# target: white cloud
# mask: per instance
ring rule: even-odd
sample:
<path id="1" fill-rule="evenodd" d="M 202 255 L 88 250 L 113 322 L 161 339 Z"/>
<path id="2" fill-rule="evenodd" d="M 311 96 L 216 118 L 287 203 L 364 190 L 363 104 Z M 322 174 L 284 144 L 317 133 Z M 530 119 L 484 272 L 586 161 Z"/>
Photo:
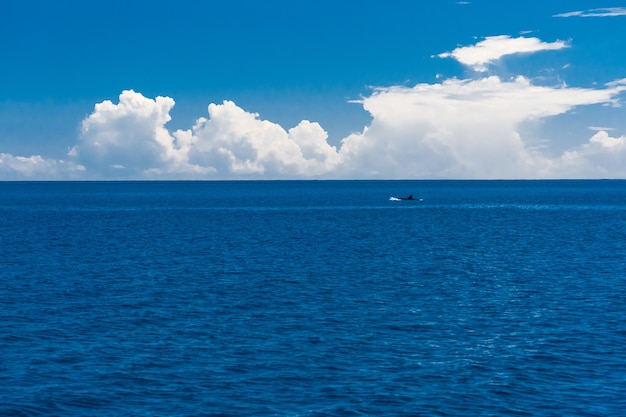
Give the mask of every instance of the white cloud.
<path id="1" fill-rule="evenodd" d="M 624 136 L 617 138 L 613 138 L 609 136 L 607 132 L 601 131 L 593 136 L 590 140 L 590 145 L 584 145 L 587 146 L 592 146 L 596 144 L 602 148 L 606 149 L 617 150 L 621 151 L 626 149 L 626 137 Z"/>
<path id="2" fill-rule="evenodd" d="M 149 170 L 160 167 L 164 161 L 175 157 L 172 145 L 173 138 L 164 126 L 171 118 L 168 112 L 174 107 L 174 101 L 167 97 L 158 97 L 153 100 L 131 90 L 120 93 L 118 105 L 108 100 L 95 105 L 94 112 L 83 121 L 80 142 L 70 150 L 69 156 L 76 158 L 89 168 L 89 175 L 96 177 L 136 177 Z"/>
<path id="3" fill-rule="evenodd" d="M 35 155 L 28 157 L 16 156 L 6 153 L 0 153 L 0 178 L 6 180 L 32 179 L 31 180 L 76 178 L 85 170 L 84 166 L 69 161 L 46 159 L 39 155 Z"/>
<path id="4" fill-rule="evenodd" d="M 593 126 L 589 126 L 588 129 L 594 131 L 611 131 L 616 129 L 608 127 Z"/>
<path id="5" fill-rule="evenodd" d="M 213 167 L 220 176 L 240 175 L 247 177 L 256 177 L 262 175 L 266 178 L 283 177 L 312 177 L 321 176 L 333 170 L 340 163 L 336 148 L 327 143 L 327 134 L 318 123 L 303 121 L 293 128 L 287 131 L 279 125 L 266 120 L 260 120 L 258 114 L 246 112 L 230 101 L 224 101 L 222 105 L 212 104 L 208 107 L 209 119 L 200 118 L 189 135 L 189 141 L 194 144 L 188 150 L 189 162 L 202 166 Z"/>
<path id="6" fill-rule="evenodd" d="M 363 132 L 344 139 L 340 154 L 345 162 L 343 168 L 357 176 L 395 178 L 531 178 L 561 177 L 560 163 L 526 145 L 533 138 L 522 138 L 519 127 L 526 121 L 543 119 L 566 113 L 578 106 L 597 104 L 615 103 L 615 96 L 624 90 L 623 86 L 601 89 L 535 86 L 527 78 L 519 77 L 513 81 L 502 81 L 497 76 L 477 80 L 448 80 L 440 84 L 419 84 L 412 88 L 406 87 L 379 88 L 372 96 L 362 99 L 363 107 L 372 114 L 372 124 Z"/>
<path id="7" fill-rule="evenodd" d="M 589 142 L 573 150 L 567 151 L 558 161 L 560 171 L 563 177 L 582 178 L 626 178 L 626 136 L 616 137 L 611 137 L 606 131 L 599 131 L 589 139 Z"/>
<path id="8" fill-rule="evenodd" d="M 0 177 L 4 179 L 123 178 L 174 178 L 197 179 L 272 178 L 515 178 L 626 177 L 626 138 L 610 137 L 605 127 L 598 131 L 587 143 L 573 147 L 561 156 L 551 157 L 528 145 L 536 140 L 521 136 L 520 125 L 530 120 L 542 120 L 565 113 L 584 105 L 618 105 L 617 97 L 626 87 L 622 82 L 614 82 L 602 89 L 537 86 L 523 76 L 508 82 L 496 77 L 487 77 L 479 80 L 447 80 L 441 83 L 379 88 L 360 102 L 371 115 L 373 121 L 361 131 L 344 138 L 339 150 L 328 144 L 326 133 L 318 123 L 303 121 L 289 130 L 242 109 L 229 101 L 208 106 L 208 118 L 200 118 L 192 128 L 171 133 L 165 128 L 174 101 L 168 98 L 150 99 L 131 91 L 122 92 L 118 105 L 107 101 L 96 105 L 93 113 L 84 120 L 81 140 L 70 152 L 71 161 L 55 161 L 38 156 L 24 157 L 0 154 Z"/>
<path id="9" fill-rule="evenodd" d="M 626 78 L 622 78 L 624 79 L 620 79 L 612 81 L 606 84 L 606 85 L 610 87 L 625 86 L 626 84 Z"/>
<path id="10" fill-rule="evenodd" d="M 277 124 L 260 119 L 258 114 L 246 112 L 229 100 L 220 105 L 212 104 L 208 106 L 209 118 L 200 118 L 192 129 L 170 133 L 164 125 L 171 119 L 169 113 L 175 101 L 167 97 L 149 98 L 130 90 L 121 93 L 118 104 L 107 101 L 96 105 L 93 113 L 82 122 L 81 142 L 70 151 L 70 155 L 89 167 L 89 174 L 95 178 L 104 177 L 128 178 L 177 177 L 219 178 L 232 176 L 249 177 L 305 177 L 320 176 L 332 170 L 340 161 L 335 147 L 327 143 L 327 134 L 319 124 L 303 121 L 295 127 L 287 131 Z"/>
<path id="11" fill-rule="evenodd" d="M 537 38 L 530 38 L 524 37 L 512 38 L 506 35 L 488 37 L 475 45 L 456 48 L 451 52 L 442 53 L 436 56 L 443 58 L 452 58 L 469 67 L 478 72 L 487 72 L 487 65 L 493 63 L 504 56 L 522 53 L 529 53 L 547 50 L 557 50 L 569 47 L 566 42 L 558 40 L 551 43 L 544 42 Z"/>
<path id="12" fill-rule="evenodd" d="M 620 106 L 619 96 L 626 90 L 626 79 L 616 80 L 600 88 L 577 88 L 565 86 L 540 86 L 521 76 L 508 81 L 493 76 L 470 80 L 450 79 L 435 83 L 378 88 L 358 102 L 371 114 L 372 123 L 342 140 L 339 149 L 328 144 L 328 135 L 318 123 L 303 120 L 290 130 L 241 108 L 231 101 L 208 105 L 208 117 L 200 117 L 190 129 L 171 132 L 166 128 L 175 101 L 167 97 L 148 98 L 131 90 L 121 92 L 118 104 L 107 101 L 95 105 L 93 113 L 83 120 L 79 142 L 69 152 L 69 161 L 56 161 L 37 156 L 26 157 L 0 154 L 0 178 L 5 179 L 92 179 L 125 178 L 133 179 L 358 178 L 626 178 L 626 137 L 617 135 L 609 136 L 609 127 L 590 127 L 597 132 L 588 140 L 586 133 L 563 154 L 554 156 L 546 149 L 533 146 L 544 141 L 544 137 L 532 137 L 522 126 L 530 121 L 541 121 L 578 110 L 581 105 Z M 505 36 L 489 38 L 473 47 L 460 48 L 448 54 L 469 66 L 481 67 L 506 54 L 564 48 L 565 43 L 546 44 L 535 38 L 511 38 Z"/>
<path id="13" fill-rule="evenodd" d="M 611 8 L 599 8 L 591 9 L 583 11 L 576 11 L 558 14 L 557 14 L 552 17 L 560 17 L 564 18 L 571 17 L 607 17 L 626 16 L 626 7 L 615 7 Z"/>

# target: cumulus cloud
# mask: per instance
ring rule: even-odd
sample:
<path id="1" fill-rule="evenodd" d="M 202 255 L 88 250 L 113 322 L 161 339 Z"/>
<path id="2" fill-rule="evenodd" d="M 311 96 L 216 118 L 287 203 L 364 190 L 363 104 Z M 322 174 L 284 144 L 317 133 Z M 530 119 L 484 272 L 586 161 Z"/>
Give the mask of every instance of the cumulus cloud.
<path id="1" fill-rule="evenodd" d="M 607 17 L 626 16 L 626 7 L 614 7 L 612 8 L 598 8 L 581 11 L 576 11 L 563 13 L 554 15 L 553 17 L 560 17 L 564 18 L 571 17 Z"/>
<path id="2" fill-rule="evenodd" d="M 265 178 L 284 177 L 309 177 L 320 176 L 332 171 L 339 163 L 339 156 L 335 147 L 328 144 L 327 134 L 319 124 L 304 120 L 295 127 L 287 131 L 279 125 L 259 118 L 259 114 L 246 112 L 231 101 L 224 101 L 222 105 L 212 104 L 208 107 L 209 118 L 202 118 L 198 120 L 192 131 L 187 133 L 190 146 L 187 153 L 189 162 L 199 166 L 210 167 L 218 174 L 235 175 L 247 177 L 256 177 L 262 174 Z"/>
<path id="3" fill-rule="evenodd" d="M 564 153 L 554 156 L 532 145 L 540 141 L 522 128 L 528 121 L 541 121 L 578 110 L 582 106 L 620 106 L 620 97 L 626 89 L 626 79 L 615 80 L 601 87 L 589 88 L 537 85 L 524 76 L 505 80 L 493 75 L 477 79 L 450 79 L 431 84 L 382 87 L 358 101 L 371 116 L 371 123 L 342 140 L 339 148 L 329 145 L 327 132 L 317 123 L 305 120 L 290 128 L 262 119 L 259 114 L 244 110 L 231 101 L 208 105 L 207 114 L 188 129 L 171 131 L 166 127 L 175 101 L 168 97 L 149 98 L 131 90 L 121 92 L 118 103 L 107 100 L 95 105 L 93 112 L 83 121 L 78 143 L 69 151 L 68 161 L 56 161 L 37 156 L 23 157 L 0 153 L 0 179 L 41 179 L 64 178 L 102 179 L 115 178 L 141 179 L 368 178 L 626 178 L 626 138 L 590 121 L 593 136 L 589 139 L 585 134 Z M 511 38 L 500 35 L 445 54 L 475 68 L 480 68 L 505 55 L 566 47 L 563 42 L 545 43 L 535 38 Z"/>
<path id="4" fill-rule="evenodd" d="M 474 45 L 469 46 L 459 47 L 450 52 L 445 52 L 438 55 L 441 58 L 452 58 L 469 67 L 478 72 L 486 72 L 489 64 L 493 63 L 504 56 L 522 53 L 529 53 L 548 50 L 557 50 L 569 47 L 566 42 L 558 40 L 554 42 L 544 42 L 537 38 L 531 37 L 523 37 L 513 38 L 506 35 L 488 37 Z"/>
<path id="5" fill-rule="evenodd" d="M 588 178 L 626 178 L 626 136 L 616 137 L 612 137 L 605 131 L 599 131 L 591 137 L 587 143 L 581 146 L 576 149 L 565 152 L 562 157 L 558 160 L 559 168 L 565 177 Z"/>
<path id="6" fill-rule="evenodd" d="M 172 158 L 172 137 L 164 125 L 171 119 L 169 113 L 175 101 L 167 97 L 157 97 L 153 100 L 131 90 L 121 92 L 118 105 L 108 100 L 95 105 L 94 112 L 83 121 L 79 143 L 70 150 L 69 155 L 89 167 L 89 173 L 95 177 L 135 177 L 150 169 L 161 165 L 162 161 Z"/>
<path id="7" fill-rule="evenodd" d="M 363 105 L 372 115 L 372 123 L 363 133 L 352 135 L 344 140 L 340 152 L 344 162 L 344 169 L 351 169 L 363 176 L 401 178 L 538 178 L 562 176 L 559 161 L 555 161 L 526 145 L 526 141 L 519 133 L 521 124 L 527 121 L 543 119 L 565 113 L 577 106 L 599 104 L 616 103 L 616 96 L 625 89 L 620 84 L 611 88 L 593 89 L 536 86 L 523 76 L 511 81 L 503 81 L 497 77 L 489 77 L 478 80 L 448 80 L 440 84 L 420 84 L 413 87 L 399 87 L 381 88 L 362 100 Z"/>
<path id="8" fill-rule="evenodd" d="M 208 105 L 208 118 L 199 118 L 192 129 L 169 132 L 165 126 L 171 118 L 169 114 L 174 105 L 174 100 L 167 97 L 148 98 L 129 89 L 120 95 L 118 104 L 106 101 L 96 105 L 93 113 L 83 121 L 80 143 L 71 149 L 70 156 L 89 167 L 91 176 L 98 177 L 132 178 L 141 177 L 178 177 L 221 178 L 235 175 L 241 177 L 303 177 L 320 176 L 332 170 L 340 161 L 335 147 L 327 144 L 327 134 L 319 124 L 303 121 L 288 131 L 279 125 L 259 118 L 258 114 L 245 111 L 230 101 Z"/>

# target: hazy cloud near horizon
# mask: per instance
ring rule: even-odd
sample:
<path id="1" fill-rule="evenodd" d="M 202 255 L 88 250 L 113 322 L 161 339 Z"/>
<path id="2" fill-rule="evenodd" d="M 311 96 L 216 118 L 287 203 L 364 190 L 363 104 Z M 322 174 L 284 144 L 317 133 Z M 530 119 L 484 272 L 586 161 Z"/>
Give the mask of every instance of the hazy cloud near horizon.
<path id="1" fill-rule="evenodd" d="M 149 98 L 131 90 L 122 91 L 116 104 L 108 100 L 95 105 L 93 112 L 83 120 L 79 139 L 64 161 L 52 160 L 39 155 L 27 157 L 0 154 L 0 179 L 243 179 L 354 178 L 626 178 L 626 137 L 610 136 L 607 129 L 598 131 L 571 147 L 560 155 L 554 156 L 535 146 L 537 138 L 523 136 L 520 127 L 528 121 L 539 121 L 570 112 L 580 106 L 619 106 L 619 95 L 626 90 L 626 80 L 617 80 L 600 88 L 577 88 L 564 85 L 540 86 L 524 76 L 505 80 L 490 74 L 488 70 L 501 56 L 567 48 L 564 42 L 545 43 L 536 38 L 499 36 L 485 39 L 475 45 L 440 54 L 440 58 L 453 58 L 477 72 L 479 78 L 462 80 L 454 78 L 433 84 L 381 87 L 359 101 L 373 119 L 368 126 L 359 127 L 337 147 L 329 145 L 327 132 L 317 123 L 305 120 L 292 127 L 284 127 L 238 106 L 232 101 L 208 105 L 206 117 L 200 117 L 189 129 L 170 131 L 167 127 L 175 101 L 168 97 Z"/>

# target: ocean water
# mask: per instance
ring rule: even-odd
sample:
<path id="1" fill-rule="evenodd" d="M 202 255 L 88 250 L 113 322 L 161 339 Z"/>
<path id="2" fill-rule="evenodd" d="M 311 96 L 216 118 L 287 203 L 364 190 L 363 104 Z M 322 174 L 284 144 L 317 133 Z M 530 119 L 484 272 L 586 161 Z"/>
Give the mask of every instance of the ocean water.
<path id="1" fill-rule="evenodd" d="M 0 416 L 618 416 L 626 414 L 626 181 L 288 181 L 270 182 L 0 182 Z M 390 201 L 390 197 L 414 194 L 416 201 Z"/>

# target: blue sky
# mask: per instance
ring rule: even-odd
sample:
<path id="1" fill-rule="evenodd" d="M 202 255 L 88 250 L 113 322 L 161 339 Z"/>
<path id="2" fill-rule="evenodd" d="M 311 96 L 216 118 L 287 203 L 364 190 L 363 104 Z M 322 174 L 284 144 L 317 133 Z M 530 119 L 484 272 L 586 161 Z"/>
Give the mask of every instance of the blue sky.
<path id="1" fill-rule="evenodd" d="M 10 0 L 0 4 L 0 31 L 3 64 L 0 68 L 0 179 L 119 179 L 422 178 L 626 178 L 626 81 L 626 3 L 591 1 L 345 1 L 141 1 L 113 1 L 101 2 Z"/>

